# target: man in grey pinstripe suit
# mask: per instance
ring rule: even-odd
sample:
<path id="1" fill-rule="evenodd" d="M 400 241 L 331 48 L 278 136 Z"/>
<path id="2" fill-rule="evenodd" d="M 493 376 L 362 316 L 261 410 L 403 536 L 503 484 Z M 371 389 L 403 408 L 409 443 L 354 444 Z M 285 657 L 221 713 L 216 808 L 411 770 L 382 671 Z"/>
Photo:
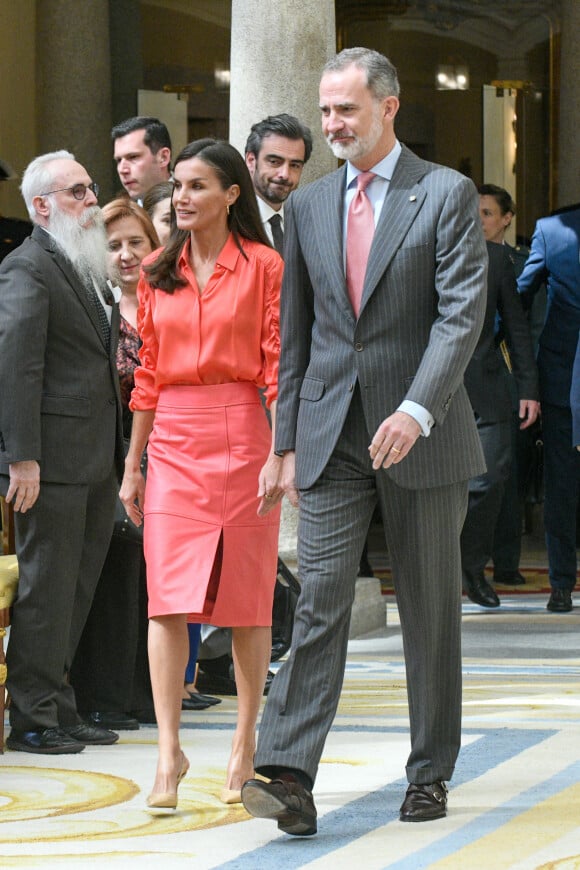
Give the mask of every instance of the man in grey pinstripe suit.
<path id="1" fill-rule="evenodd" d="M 446 780 L 451 779 L 461 740 L 461 569 L 459 539 L 467 503 L 467 480 L 486 470 L 463 378 L 482 326 L 485 308 L 487 256 L 479 217 L 477 192 L 470 180 L 452 170 L 419 159 L 396 139 L 393 122 L 399 106 L 396 70 L 384 56 L 367 49 L 347 49 L 326 64 L 319 89 L 323 131 L 335 155 L 348 161 L 342 168 L 293 194 L 286 207 L 285 266 L 281 313 L 282 345 L 276 425 L 276 452 L 283 456 L 282 485 L 300 511 L 298 554 L 302 591 L 297 608 L 291 654 L 273 681 L 260 729 L 255 768 L 272 781 L 249 780 L 242 789 L 243 803 L 252 815 L 275 819 L 283 832 L 305 835 L 317 832 L 316 812 L 311 793 L 325 740 L 335 715 L 343 679 L 350 615 L 359 560 L 374 506 L 379 502 L 392 563 L 405 648 L 412 748 L 406 767 L 409 786 L 400 813 L 401 821 L 425 821 L 446 815 Z M 359 173 L 370 169 L 375 175 L 367 189 L 375 224 L 358 319 L 349 300 L 345 276 L 346 218 Z"/>

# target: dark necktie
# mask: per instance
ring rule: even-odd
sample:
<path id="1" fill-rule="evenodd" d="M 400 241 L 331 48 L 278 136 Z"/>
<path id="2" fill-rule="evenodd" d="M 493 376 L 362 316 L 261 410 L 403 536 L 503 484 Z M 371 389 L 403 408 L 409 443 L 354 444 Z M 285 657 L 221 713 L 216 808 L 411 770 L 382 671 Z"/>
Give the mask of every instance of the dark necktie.
<path id="1" fill-rule="evenodd" d="M 110 338 L 111 330 L 108 318 L 105 310 L 99 298 L 92 281 L 89 279 L 85 285 L 87 295 L 97 315 L 99 323 L 100 330 L 107 348 L 110 346 Z"/>
<path id="2" fill-rule="evenodd" d="M 278 253 L 282 256 L 283 254 L 283 231 L 281 225 L 281 217 L 278 213 L 268 219 L 271 226 L 274 246 Z"/>
<path id="3" fill-rule="evenodd" d="M 350 299 L 354 313 L 358 317 L 360 308 L 368 258 L 375 229 L 373 207 L 366 193 L 366 187 L 377 175 L 371 172 L 362 172 L 357 177 L 357 190 L 350 204 L 347 219 L 346 261 L 346 281 Z"/>

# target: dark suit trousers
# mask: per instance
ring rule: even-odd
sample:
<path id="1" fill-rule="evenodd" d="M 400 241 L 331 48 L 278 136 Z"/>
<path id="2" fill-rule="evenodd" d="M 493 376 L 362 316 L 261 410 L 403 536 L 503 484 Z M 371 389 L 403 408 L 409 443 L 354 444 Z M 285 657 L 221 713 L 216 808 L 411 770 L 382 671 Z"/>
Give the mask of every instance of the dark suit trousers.
<path id="1" fill-rule="evenodd" d="M 469 496 L 467 513 L 461 536 L 462 569 L 472 578 L 483 571 L 492 554 L 495 528 L 501 505 L 505 482 L 509 474 L 512 450 L 512 419 L 502 421 L 486 422 L 476 416 L 476 423 L 486 462 L 487 471 L 469 481 Z"/>
<path id="2" fill-rule="evenodd" d="M 148 628 L 146 574 L 142 542 L 114 532 L 96 590 L 92 606 L 70 670 L 70 681 L 74 689 L 78 710 L 82 713 L 94 711 L 109 712 L 129 712 L 153 707 L 147 652 L 147 632 Z"/>
<path id="3" fill-rule="evenodd" d="M 577 514 L 580 495 L 580 454 L 572 445 L 572 418 L 570 408 L 555 406 L 542 401 L 542 426 L 544 445 L 544 477 L 545 487 L 544 520 L 551 587 L 559 589 L 572 590 L 576 584 L 577 558 L 576 554 Z"/>
<path id="4" fill-rule="evenodd" d="M 8 676 L 7 687 L 11 697 L 10 723 L 17 730 L 36 730 L 78 723 L 74 693 L 67 681 L 66 676 L 88 615 L 112 531 L 115 501 L 118 487 L 113 467 L 106 481 L 88 485 L 41 483 L 39 498 L 30 511 L 15 514 L 15 531 L 19 570 L 18 596 L 14 606 L 7 655 Z M 1 481 L 6 492 L 7 477 Z"/>
<path id="5" fill-rule="evenodd" d="M 392 482 L 385 471 L 373 472 L 368 455 L 369 438 L 357 390 L 341 436 L 323 475 L 311 489 L 301 492 L 298 537 L 298 566 L 302 587 L 296 610 L 291 653 L 273 680 L 260 726 L 255 765 L 257 771 L 278 767 L 292 767 L 315 779 L 325 740 L 334 718 L 343 682 L 351 609 L 360 557 L 373 511 L 378 499 L 392 562 L 405 649 L 412 747 L 407 764 L 408 781 L 422 783 L 451 778 L 460 745 L 461 715 L 461 657 L 460 644 L 461 598 L 459 537 L 467 502 L 467 482 L 424 490 L 403 490 Z"/>

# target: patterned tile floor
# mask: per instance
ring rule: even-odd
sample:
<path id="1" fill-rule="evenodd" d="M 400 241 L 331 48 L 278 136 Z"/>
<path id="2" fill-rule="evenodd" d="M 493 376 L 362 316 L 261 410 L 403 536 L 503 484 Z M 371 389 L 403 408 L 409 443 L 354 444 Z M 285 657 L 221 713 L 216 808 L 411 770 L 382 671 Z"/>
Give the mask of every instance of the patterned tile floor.
<path id="1" fill-rule="evenodd" d="M 217 797 L 223 780 L 235 714 L 235 699 L 227 698 L 216 709 L 183 715 L 183 741 L 192 766 L 180 789 L 179 811 L 171 818 L 153 819 L 144 812 L 144 799 L 154 774 L 156 728 L 123 733 L 118 746 L 87 749 L 79 756 L 46 757 L 9 752 L 0 757 L 0 868 L 73 868 L 182 868 L 234 870 L 313 868 L 384 870 L 439 868 L 446 870 L 580 870 L 580 606 L 566 616 L 547 613 L 544 595 L 503 595 L 501 609 L 489 612 L 468 602 L 464 603 L 464 743 L 451 788 L 448 818 L 428 824 L 403 826 L 398 820 L 398 808 L 405 790 L 404 766 L 408 748 L 408 724 L 401 640 L 395 599 L 388 596 L 388 628 L 378 636 L 350 642 L 345 685 L 335 725 L 329 737 L 314 794 L 321 818 L 316 838 L 295 838 L 279 835 L 273 822 L 250 819 L 242 808 L 221 806 Z"/>

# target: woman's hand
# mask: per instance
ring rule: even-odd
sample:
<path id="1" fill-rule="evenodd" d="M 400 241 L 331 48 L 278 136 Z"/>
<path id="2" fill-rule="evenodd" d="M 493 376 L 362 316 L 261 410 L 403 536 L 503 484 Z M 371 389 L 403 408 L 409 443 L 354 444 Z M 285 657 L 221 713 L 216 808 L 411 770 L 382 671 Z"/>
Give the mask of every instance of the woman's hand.
<path id="1" fill-rule="evenodd" d="M 140 526 L 143 521 L 143 512 L 145 489 L 145 480 L 140 469 L 130 469 L 126 467 L 120 490 L 119 497 L 125 508 L 128 517 L 136 526 Z"/>
<path id="2" fill-rule="evenodd" d="M 276 506 L 281 500 L 284 494 L 280 481 L 283 459 L 270 452 L 267 460 L 260 473 L 259 478 L 259 483 L 257 495 L 260 500 L 257 512 L 258 516 L 264 516 Z"/>

